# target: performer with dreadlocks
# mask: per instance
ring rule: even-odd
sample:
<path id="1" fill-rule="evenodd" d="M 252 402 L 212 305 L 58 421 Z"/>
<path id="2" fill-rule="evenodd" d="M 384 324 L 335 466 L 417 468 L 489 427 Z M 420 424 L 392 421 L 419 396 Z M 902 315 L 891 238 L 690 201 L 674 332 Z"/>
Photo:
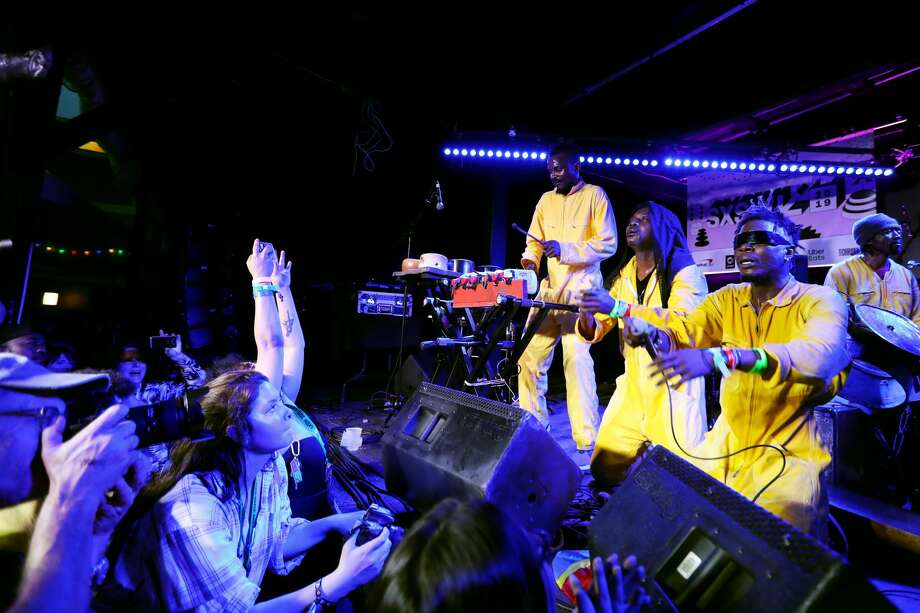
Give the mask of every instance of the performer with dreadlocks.
<path id="1" fill-rule="evenodd" d="M 615 392 L 603 416 L 591 463 L 592 472 L 599 485 L 610 486 L 624 479 L 629 468 L 650 443 L 660 444 L 677 453 L 681 453 L 675 439 L 687 450 L 702 442 L 705 431 L 704 381 L 700 378 L 689 381 L 672 392 L 670 403 L 667 390 L 651 377 L 651 358 L 644 348 L 631 346 L 620 337 L 620 345 L 625 361 L 625 372 L 617 378 Z M 674 214 L 659 204 L 649 201 L 635 207 L 626 230 L 627 245 L 635 253 L 616 274 L 609 295 L 604 289 L 590 289 L 582 293 L 580 304 L 582 311 L 575 333 L 587 343 L 597 343 L 617 325 L 617 320 L 607 315 L 614 307 L 614 299 L 686 313 L 693 310 L 707 295 L 707 283 L 692 259 L 680 222 Z M 625 318 L 622 334 L 629 337 L 632 319 Z M 673 405 L 673 433 L 671 414 Z"/>

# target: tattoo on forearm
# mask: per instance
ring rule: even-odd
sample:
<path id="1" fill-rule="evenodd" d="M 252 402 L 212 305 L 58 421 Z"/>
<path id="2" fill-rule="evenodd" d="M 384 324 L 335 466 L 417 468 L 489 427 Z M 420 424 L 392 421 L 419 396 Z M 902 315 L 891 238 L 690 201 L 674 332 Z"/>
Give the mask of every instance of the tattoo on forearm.
<path id="1" fill-rule="evenodd" d="M 284 302 L 284 298 L 282 293 L 279 293 L 277 294 L 279 302 Z"/>
<path id="2" fill-rule="evenodd" d="M 295 318 L 293 314 L 288 313 L 288 319 L 282 319 L 282 324 L 284 328 L 284 333 L 286 337 L 291 335 L 295 322 Z"/>

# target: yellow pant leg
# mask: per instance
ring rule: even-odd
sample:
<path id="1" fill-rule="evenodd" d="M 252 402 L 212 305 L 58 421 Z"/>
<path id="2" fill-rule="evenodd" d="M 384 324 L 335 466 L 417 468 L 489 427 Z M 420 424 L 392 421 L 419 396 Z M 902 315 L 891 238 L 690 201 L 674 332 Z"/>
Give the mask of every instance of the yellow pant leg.
<path id="1" fill-rule="evenodd" d="M 755 441 L 742 441 L 732 433 L 725 421 L 720 417 L 702 445 L 692 453 L 701 457 L 712 457 L 729 454 L 753 444 L 770 444 L 784 450 L 786 464 L 781 476 L 764 491 L 757 500 L 757 504 L 805 532 L 820 537 L 824 534 L 824 521 L 827 515 L 827 497 L 822 485 L 821 472 L 827 466 L 830 458 L 817 436 L 813 423 L 806 425 L 786 447 L 771 439 Z M 768 448 L 761 448 L 725 459 L 714 461 L 691 460 L 700 468 L 751 500 L 779 473 L 783 460 L 778 452 Z"/>
<path id="2" fill-rule="evenodd" d="M 617 377 L 616 387 L 604 415 L 599 429 L 591 463 L 592 474 L 600 486 L 609 487 L 618 483 L 625 479 L 631 466 L 648 445 L 648 438 L 643 431 L 643 420 L 641 399 L 632 398 L 629 392 L 627 374 Z"/>
<path id="3" fill-rule="evenodd" d="M 574 331 L 578 316 L 572 313 L 564 313 L 555 316 L 560 325 L 562 337 L 563 363 L 565 376 L 568 412 L 574 441 L 580 450 L 588 450 L 594 445 L 599 418 L 594 365 L 590 352 L 591 345 L 581 340 Z"/>
<path id="4" fill-rule="evenodd" d="M 645 409 L 645 418 L 644 433 L 654 443 L 663 446 L 687 460 L 692 461 L 680 448 L 696 455 L 693 450 L 703 442 L 706 432 L 706 416 L 704 394 L 704 382 L 702 378 L 693 379 L 676 390 L 658 384 L 647 372 L 637 380 L 641 389 L 641 402 Z"/>
<path id="5" fill-rule="evenodd" d="M 518 376 L 519 407 L 531 413 L 545 426 L 549 426 L 549 417 L 546 405 L 545 395 L 547 388 L 547 373 L 552 361 L 555 347 L 559 339 L 560 332 L 559 327 L 555 320 L 550 315 L 544 321 L 525 349 L 518 361 L 520 372 Z"/>

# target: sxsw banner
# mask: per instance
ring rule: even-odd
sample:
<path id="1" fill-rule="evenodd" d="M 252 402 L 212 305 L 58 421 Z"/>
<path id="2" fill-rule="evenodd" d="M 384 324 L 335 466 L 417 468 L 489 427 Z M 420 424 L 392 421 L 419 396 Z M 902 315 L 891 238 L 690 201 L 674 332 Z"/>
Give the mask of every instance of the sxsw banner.
<path id="1" fill-rule="evenodd" d="M 781 211 L 802 227 L 800 243 L 808 256 L 810 265 L 831 265 L 859 252 L 852 235 L 852 225 L 857 219 L 876 212 L 876 179 L 861 176 L 838 174 L 827 176 L 781 176 L 766 174 L 724 173 L 705 173 L 688 177 L 688 205 L 687 238 L 696 263 L 705 272 L 735 271 L 733 237 L 736 224 L 742 213 L 752 204 L 762 204 Z"/>

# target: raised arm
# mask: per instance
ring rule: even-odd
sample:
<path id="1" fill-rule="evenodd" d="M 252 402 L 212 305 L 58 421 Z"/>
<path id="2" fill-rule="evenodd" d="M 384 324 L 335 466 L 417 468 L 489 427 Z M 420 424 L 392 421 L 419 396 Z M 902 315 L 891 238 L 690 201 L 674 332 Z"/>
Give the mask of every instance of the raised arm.
<path id="1" fill-rule="evenodd" d="M 273 273 L 277 273 L 278 265 L 273 247 L 270 243 L 264 243 L 256 239 L 251 253 L 247 260 L 247 267 L 255 284 L 253 292 L 255 306 L 254 329 L 254 336 L 257 348 L 256 370 L 265 375 L 276 388 L 281 389 L 283 374 L 283 357 L 284 349 L 279 316 L 273 292 L 257 290 L 258 283 L 270 284 Z"/>
<path id="2" fill-rule="evenodd" d="M 280 289 L 276 295 L 277 305 L 283 341 L 283 369 L 281 388 L 285 395 L 293 401 L 296 401 L 301 386 L 304 363 L 305 341 L 291 289 L 291 273 L 292 261 L 286 261 L 286 253 L 282 249 L 276 271 L 272 276 L 273 283 Z"/>

